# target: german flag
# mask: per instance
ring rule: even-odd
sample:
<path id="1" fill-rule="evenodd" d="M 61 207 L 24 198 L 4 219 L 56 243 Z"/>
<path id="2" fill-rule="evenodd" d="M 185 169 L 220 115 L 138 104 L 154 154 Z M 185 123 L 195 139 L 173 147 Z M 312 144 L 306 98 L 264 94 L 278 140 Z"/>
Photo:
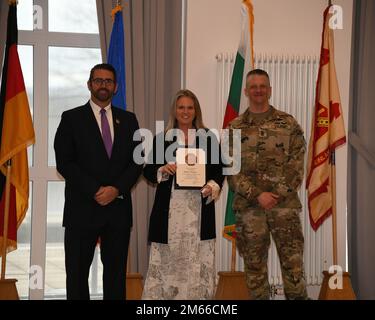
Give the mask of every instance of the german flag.
<path id="1" fill-rule="evenodd" d="M 29 187 L 28 161 L 27 158 L 27 147 L 35 142 L 35 136 L 21 68 L 17 48 L 18 37 L 17 22 L 17 12 L 16 1 L 9 1 L 9 8 L 7 26 L 7 39 L 5 51 L 5 56 L 2 74 L 0 104 L 0 200 L 0 252 L 2 252 L 3 246 L 4 215 L 5 197 L 6 166 L 9 160 L 11 164 L 10 187 L 10 202 L 8 230 L 7 252 L 17 249 L 17 229 L 20 225 L 26 213 L 28 207 Z"/>

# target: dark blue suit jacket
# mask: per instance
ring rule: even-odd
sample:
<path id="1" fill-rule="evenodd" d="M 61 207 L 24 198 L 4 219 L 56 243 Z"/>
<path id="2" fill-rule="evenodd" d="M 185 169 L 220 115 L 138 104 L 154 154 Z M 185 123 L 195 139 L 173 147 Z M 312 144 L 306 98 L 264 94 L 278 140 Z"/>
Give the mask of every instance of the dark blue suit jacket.
<path id="1" fill-rule="evenodd" d="M 114 131 L 114 139 L 111 159 L 108 158 L 99 128 L 93 112 L 89 103 L 64 112 L 57 130 L 54 143 L 57 170 L 65 179 L 65 201 L 63 223 L 65 227 L 74 226 L 82 228 L 99 228 L 106 224 L 121 228 L 132 226 L 132 213 L 131 190 L 142 171 L 142 166 L 136 164 L 133 160 L 133 150 L 140 143 L 133 140 L 133 134 L 139 128 L 137 119 L 133 113 L 112 107 L 112 111 Z M 106 206 L 101 206 L 93 199 L 100 186 L 109 186 L 117 187 L 121 196 Z"/>

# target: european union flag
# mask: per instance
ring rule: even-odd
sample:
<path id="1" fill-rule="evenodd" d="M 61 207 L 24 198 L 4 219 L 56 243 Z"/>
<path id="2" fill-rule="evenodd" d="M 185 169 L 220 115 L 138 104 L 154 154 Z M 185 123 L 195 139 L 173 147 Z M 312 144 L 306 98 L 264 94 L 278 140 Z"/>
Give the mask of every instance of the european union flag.
<path id="1" fill-rule="evenodd" d="M 122 13 L 121 6 L 114 9 L 115 15 L 110 41 L 109 49 L 108 54 L 108 63 L 114 66 L 117 74 L 117 80 L 118 88 L 117 93 L 113 97 L 112 101 L 113 105 L 122 109 L 126 110 L 126 91 L 125 52 L 124 37 L 123 18 Z"/>

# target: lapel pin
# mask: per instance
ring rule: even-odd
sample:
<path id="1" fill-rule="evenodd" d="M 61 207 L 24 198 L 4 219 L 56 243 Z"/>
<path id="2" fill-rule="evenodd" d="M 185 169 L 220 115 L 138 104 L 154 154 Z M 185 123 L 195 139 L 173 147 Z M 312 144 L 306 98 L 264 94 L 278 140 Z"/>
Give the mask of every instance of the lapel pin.
<path id="1" fill-rule="evenodd" d="M 115 119 L 116 124 L 120 124 L 120 120 L 119 119 Z"/>

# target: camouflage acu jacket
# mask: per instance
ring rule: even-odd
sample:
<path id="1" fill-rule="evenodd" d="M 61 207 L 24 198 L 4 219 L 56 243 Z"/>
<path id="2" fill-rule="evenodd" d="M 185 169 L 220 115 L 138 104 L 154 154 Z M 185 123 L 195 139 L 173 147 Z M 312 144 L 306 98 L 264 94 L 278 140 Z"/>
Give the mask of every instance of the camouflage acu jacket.
<path id="1" fill-rule="evenodd" d="M 271 106 L 268 112 L 261 114 L 254 114 L 248 110 L 229 124 L 229 129 L 241 129 L 241 171 L 236 175 L 228 176 L 229 187 L 235 192 L 233 204 L 233 210 L 240 210 L 249 207 L 259 207 L 257 197 L 263 192 L 272 192 L 281 196 L 276 208 L 302 208 L 297 192 L 303 180 L 304 166 L 305 142 L 302 129 L 293 116 L 278 110 Z M 233 151 L 231 133 L 229 142 L 230 154 Z"/>

